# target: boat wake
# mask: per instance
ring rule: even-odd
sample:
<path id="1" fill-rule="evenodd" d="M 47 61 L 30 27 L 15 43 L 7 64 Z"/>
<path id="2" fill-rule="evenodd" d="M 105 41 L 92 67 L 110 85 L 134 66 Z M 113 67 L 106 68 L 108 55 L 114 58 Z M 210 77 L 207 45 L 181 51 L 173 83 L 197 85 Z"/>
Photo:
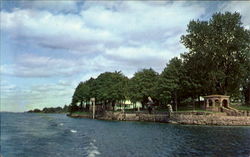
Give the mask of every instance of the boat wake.
<path id="1" fill-rule="evenodd" d="M 96 147 L 93 142 L 94 142 L 96 141 L 94 139 L 92 143 L 91 141 L 89 145 L 89 146 L 84 149 L 87 151 L 88 156 L 86 157 L 95 157 L 96 155 L 100 155 L 100 152 L 98 151 L 98 147 Z"/>

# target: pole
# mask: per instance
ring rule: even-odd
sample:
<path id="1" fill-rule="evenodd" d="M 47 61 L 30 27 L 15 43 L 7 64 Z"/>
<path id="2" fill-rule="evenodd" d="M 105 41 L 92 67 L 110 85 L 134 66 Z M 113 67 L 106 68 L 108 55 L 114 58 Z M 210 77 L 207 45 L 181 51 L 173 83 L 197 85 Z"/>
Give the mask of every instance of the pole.
<path id="1" fill-rule="evenodd" d="M 93 119 L 95 119 L 95 98 L 91 98 L 92 106 L 92 107 L 93 113 L 92 111 L 93 115 Z"/>
<path id="2" fill-rule="evenodd" d="M 93 119 L 95 119 L 95 101 L 93 101 Z"/>

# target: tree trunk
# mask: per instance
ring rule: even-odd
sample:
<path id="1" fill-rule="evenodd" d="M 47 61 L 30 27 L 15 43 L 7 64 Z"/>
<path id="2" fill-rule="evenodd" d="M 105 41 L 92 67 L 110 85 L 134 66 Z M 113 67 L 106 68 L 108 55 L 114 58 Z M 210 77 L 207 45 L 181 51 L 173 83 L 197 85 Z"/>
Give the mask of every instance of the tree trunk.
<path id="1" fill-rule="evenodd" d="M 86 111 L 86 105 L 87 107 L 86 103 L 87 105 L 87 101 L 83 101 L 85 102 L 85 107 L 83 107 L 84 109 L 82 110 Z"/>
<path id="2" fill-rule="evenodd" d="M 81 100 L 80 105 L 80 110 L 83 111 L 83 100 Z"/>
<path id="3" fill-rule="evenodd" d="M 193 110 L 195 110 L 195 98 L 192 99 L 193 106 Z"/>
<path id="4" fill-rule="evenodd" d="M 175 107 L 175 111 L 177 111 L 177 107 L 178 103 L 177 98 L 177 92 L 175 91 L 174 97 Z"/>
<path id="5" fill-rule="evenodd" d="M 108 102 L 104 101 L 104 110 L 108 109 L 105 107 L 107 107 L 107 103 Z"/>
<path id="6" fill-rule="evenodd" d="M 248 86 L 245 86 L 243 90 L 244 94 L 245 103 L 243 104 L 250 106 L 250 82 L 246 85 Z"/>
<path id="7" fill-rule="evenodd" d="M 120 102 L 120 110 L 122 110 L 122 102 Z"/>
<path id="8" fill-rule="evenodd" d="M 114 113 L 115 110 L 115 101 L 112 101 L 112 107 Z"/>
<path id="9" fill-rule="evenodd" d="M 198 96 L 198 102 L 199 108 L 201 105 L 201 103 L 200 96 Z"/>

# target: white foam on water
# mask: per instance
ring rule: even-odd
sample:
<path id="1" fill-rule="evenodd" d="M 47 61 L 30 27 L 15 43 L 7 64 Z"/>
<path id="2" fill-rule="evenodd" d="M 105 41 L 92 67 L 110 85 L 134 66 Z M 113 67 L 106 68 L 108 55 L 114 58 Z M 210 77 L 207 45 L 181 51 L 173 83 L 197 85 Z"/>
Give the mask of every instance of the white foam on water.
<path id="1" fill-rule="evenodd" d="M 72 133 L 76 133 L 77 131 L 72 129 L 70 130 Z"/>
<path id="2" fill-rule="evenodd" d="M 90 142 L 89 146 L 85 148 L 88 154 L 88 157 L 96 157 L 96 155 L 100 155 L 101 154 L 98 150 L 98 147 L 95 146 L 94 143 Z M 93 140 L 94 142 L 96 141 L 94 140 Z"/>
<path id="3" fill-rule="evenodd" d="M 58 125 L 62 126 L 65 124 L 61 123 Z"/>

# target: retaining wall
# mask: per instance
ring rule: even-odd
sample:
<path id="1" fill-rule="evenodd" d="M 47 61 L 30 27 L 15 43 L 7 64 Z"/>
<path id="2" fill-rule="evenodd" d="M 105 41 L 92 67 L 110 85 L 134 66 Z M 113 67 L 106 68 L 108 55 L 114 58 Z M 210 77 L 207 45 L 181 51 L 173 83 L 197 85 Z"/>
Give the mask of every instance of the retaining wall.
<path id="1" fill-rule="evenodd" d="M 226 113 L 203 113 L 195 112 L 173 113 L 169 118 L 169 115 L 165 113 L 166 114 L 157 114 L 135 113 L 131 113 L 117 112 L 107 111 L 102 115 L 100 115 L 96 116 L 96 119 L 105 120 L 109 120 L 130 121 L 135 121 L 154 122 L 169 123 L 180 124 L 184 124 L 205 125 L 219 125 L 238 126 L 250 126 L 250 116 L 227 116 Z M 84 118 L 92 118 L 92 116 L 90 115 L 82 115 L 72 114 L 71 117 Z"/>
<path id="2" fill-rule="evenodd" d="M 169 118 L 170 117 L 166 114 L 154 114 L 136 113 L 132 113 L 114 112 L 108 112 L 110 111 L 106 112 L 102 116 L 98 117 L 98 119 L 107 120 L 112 120 L 129 121 L 140 121 L 157 122 L 168 122 Z"/>
<path id="3" fill-rule="evenodd" d="M 188 124 L 203 125 L 222 125 L 239 126 L 250 126 L 250 117 L 248 116 L 230 116 L 212 115 L 188 115 L 178 114 L 175 114 L 171 115 L 170 123 Z"/>

